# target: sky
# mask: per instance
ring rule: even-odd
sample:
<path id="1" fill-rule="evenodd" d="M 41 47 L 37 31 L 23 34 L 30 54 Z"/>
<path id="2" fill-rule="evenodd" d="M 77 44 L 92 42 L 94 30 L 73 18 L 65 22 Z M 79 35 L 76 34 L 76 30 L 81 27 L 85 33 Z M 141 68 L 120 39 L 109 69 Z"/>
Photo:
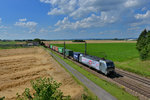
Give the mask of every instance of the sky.
<path id="1" fill-rule="evenodd" d="M 0 39 L 32 39 L 36 38 L 45 39 L 52 39 L 50 40 L 57 39 L 97 39 L 120 38 L 137 38 L 141 32 L 145 29 L 150 30 L 150 0 L 0 0 Z"/>

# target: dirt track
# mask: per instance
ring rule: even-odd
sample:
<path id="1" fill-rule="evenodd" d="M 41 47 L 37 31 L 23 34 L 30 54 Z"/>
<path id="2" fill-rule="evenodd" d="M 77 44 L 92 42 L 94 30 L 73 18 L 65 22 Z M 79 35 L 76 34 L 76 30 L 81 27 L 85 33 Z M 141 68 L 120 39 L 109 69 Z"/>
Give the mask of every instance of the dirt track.
<path id="1" fill-rule="evenodd" d="M 0 50 L 0 93 L 0 97 L 5 96 L 7 100 L 12 99 L 10 100 L 15 99 L 17 91 L 20 95 L 23 92 L 26 87 L 27 87 L 31 88 L 30 83 L 31 80 L 41 77 L 46 77 L 51 76 L 57 81 L 62 83 L 62 85 L 60 88 L 64 93 L 64 95 L 69 95 L 73 98 L 71 99 L 80 99 L 81 95 L 82 93 L 83 95 L 83 90 L 82 86 L 78 85 L 70 75 L 46 52 L 43 49 L 39 48 L 27 48 L 25 49 L 16 49 Z"/>

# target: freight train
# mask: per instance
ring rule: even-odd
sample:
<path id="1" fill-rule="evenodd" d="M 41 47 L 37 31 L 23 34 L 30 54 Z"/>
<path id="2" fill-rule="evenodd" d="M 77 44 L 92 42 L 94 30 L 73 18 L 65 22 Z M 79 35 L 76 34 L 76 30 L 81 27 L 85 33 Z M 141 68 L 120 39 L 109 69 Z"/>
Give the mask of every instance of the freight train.
<path id="1" fill-rule="evenodd" d="M 107 75 L 109 75 L 115 72 L 115 66 L 113 62 L 114 61 L 103 59 L 105 58 L 101 58 L 94 56 L 86 55 L 82 53 L 78 52 L 73 52 L 72 50 L 66 49 L 65 50 L 65 54 L 67 57 L 71 57 L 72 58 L 76 61 L 83 64 L 89 66 L 87 67 L 93 68 L 98 71 L 99 71 L 104 74 Z M 46 47 L 51 49 L 61 54 L 64 54 L 64 49 L 63 47 L 59 47 L 51 45 L 47 46 L 49 45 L 45 45 Z"/>

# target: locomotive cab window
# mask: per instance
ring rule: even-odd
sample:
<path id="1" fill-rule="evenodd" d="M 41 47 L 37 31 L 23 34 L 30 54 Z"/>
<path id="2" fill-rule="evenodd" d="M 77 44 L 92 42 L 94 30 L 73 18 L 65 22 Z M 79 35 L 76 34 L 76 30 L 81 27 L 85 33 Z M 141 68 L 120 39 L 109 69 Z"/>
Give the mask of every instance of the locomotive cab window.
<path id="1" fill-rule="evenodd" d="M 110 65 L 110 67 L 114 67 L 114 63 L 112 62 L 107 62 L 107 64 L 108 68 Z"/>

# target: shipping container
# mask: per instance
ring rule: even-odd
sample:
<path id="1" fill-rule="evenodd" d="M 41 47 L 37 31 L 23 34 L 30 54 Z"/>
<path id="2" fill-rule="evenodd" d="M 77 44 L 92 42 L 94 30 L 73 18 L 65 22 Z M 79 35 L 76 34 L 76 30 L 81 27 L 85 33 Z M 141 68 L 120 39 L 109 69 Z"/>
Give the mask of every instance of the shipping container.
<path id="1" fill-rule="evenodd" d="M 73 59 L 77 61 L 79 61 L 79 57 L 81 53 L 79 52 L 73 52 Z"/>
<path id="2" fill-rule="evenodd" d="M 55 50 L 55 46 L 53 46 L 52 49 Z"/>
<path id="3" fill-rule="evenodd" d="M 68 49 L 65 49 L 65 54 L 66 56 L 70 56 L 73 57 L 73 51 Z"/>
<path id="4" fill-rule="evenodd" d="M 58 52 L 63 54 L 64 50 L 64 48 L 62 47 L 58 47 Z"/>
<path id="5" fill-rule="evenodd" d="M 59 52 L 58 51 L 58 47 L 56 46 L 55 46 L 55 51 Z"/>
<path id="6" fill-rule="evenodd" d="M 53 47 L 53 45 L 50 45 L 51 50 Z"/>
<path id="7" fill-rule="evenodd" d="M 48 49 L 50 47 L 48 43 L 45 43 L 45 45 Z"/>

